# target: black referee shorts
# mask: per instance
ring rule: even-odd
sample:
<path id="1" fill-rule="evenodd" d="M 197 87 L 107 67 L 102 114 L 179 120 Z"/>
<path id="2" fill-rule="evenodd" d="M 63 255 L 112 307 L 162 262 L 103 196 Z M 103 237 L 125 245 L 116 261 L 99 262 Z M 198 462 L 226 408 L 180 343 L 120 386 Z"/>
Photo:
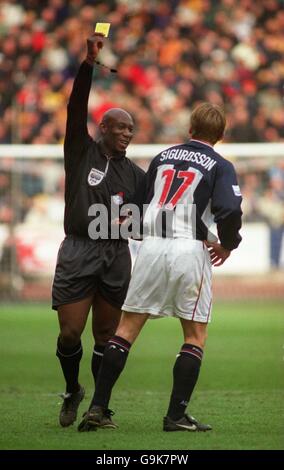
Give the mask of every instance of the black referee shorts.
<path id="1" fill-rule="evenodd" d="M 131 260 L 129 248 L 127 242 L 122 240 L 94 240 L 67 235 L 61 245 L 58 254 L 56 269 L 52 289 L 52 307 L 55 311 L 61 305 L 75 302 L 83 299 L 93 294 L 98 291 L 107 302 L 120 309 L 125 299 L 130 279 L 131 269 Z"/>

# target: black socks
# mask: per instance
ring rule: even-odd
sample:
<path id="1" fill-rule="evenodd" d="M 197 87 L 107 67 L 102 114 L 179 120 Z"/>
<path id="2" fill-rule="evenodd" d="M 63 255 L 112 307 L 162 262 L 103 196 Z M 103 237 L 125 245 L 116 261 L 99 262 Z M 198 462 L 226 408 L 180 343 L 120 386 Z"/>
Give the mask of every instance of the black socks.
<path id="1" fill-rule="evenodd" d="M 66 393 L 73 393 L 78 391 L 80 387 L 78 380 L 79 372 L 79 364 L 83 354 L 81 341 L 75 346 L 71 348 L 67 348 L 63 346 L 60 342 L 60 336 L 57 342 L 57 348 L 56 355 L 59 359 L 65 379 L 66 383 Z"/>
<path id="2" fill-rule="evenodd" d="M 185 343 L 182 347 L 180 352 L 177 357 L 173 370 L 173 387 L 168 410 L 167 415 L 168 416 L 175 421 L 181 418 L 184 414 L 190 399 L 198 378 L 203 354 L 203 350 L 199 347 L 194 345 Z"/>
<path id="3" fill-rule="evenodd" d="M 90 408 L 95 405 L 102 406 L 103 408 L 107 408 L 110 400 L 112 389 L 123 369 L 125 365 L 131 345 L 128 341 L 118 336 L 114 336 L 108 343 L 105 349 L 101 366 L 96 383 L 96 388 Z"/>
<path id="4" fill-rule="evenodd" d="M 99 371 L 103 358 L 104 353 L 106 346 L 107 345 L 95 345 L 94 348 L 93 352 L 91 366 L 92 372 L 94 379 L 94 381 L 96 384 Z"/>

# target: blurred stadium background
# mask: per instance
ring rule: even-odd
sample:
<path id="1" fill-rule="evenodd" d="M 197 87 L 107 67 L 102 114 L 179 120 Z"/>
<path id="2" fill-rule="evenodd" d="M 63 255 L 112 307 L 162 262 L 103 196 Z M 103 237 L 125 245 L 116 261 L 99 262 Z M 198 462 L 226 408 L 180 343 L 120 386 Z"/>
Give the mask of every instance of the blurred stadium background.
<path id="1" fill-rule="evenodd" d="M 283 38 L 284 16 L 283 1 L 225 0 L 173 0 L 166 2 L 153 0 L 148 2 L 122 0 L 104 1 L 25 0 L 0 2 L 0 88 L 1 92 L 0 151 L 0 298 L 25 300 L 48 299 L 57 250 L 62 236 L 64 178 L 62 160 L 62 144 L 64 136 L 66 105 L 76 70 L 85 53 L 85 41 L 98 20 L 111 22 L 110 36 L 102 53 L 102 61 L 119 69 L 118 76 L 101 69 L 95 71 L 96 80 L 90 96 L 89 129 L 94 136 L 101 116 L 109 108 L 115 106 L 124 107 L 132 113 L 137 123 L 137 130 L 129 153 L 145 169 L 157 151 L 151 144 L 166 146 L 186 139 L 190 111 L 201 99 L 225 105 L 228 118 L 228 127 L 222 152 L 236 164 L 244 199 L 244 241 L 239 250 L 218 273 L 227 276 L 214 280 L 217 296 L 245 295 L 284 296 L 283 279 L 284 257 L 283 242 L 284 220 L 284 121 L 283 94 L 284 72 L 283 54 L 284 48 Z"/>
<path id="2" fill-rule="evenodd" d="M 137 130 L 128 155 L 145 169 L 158 149 L 186 139 L 190 112 L 203 99 L 225 106 L 229 126 L 219 150 L 235 164 L 244 198 L 243 207 L 244 215 L 243 242 L 223 267 L 215 270 L 214 287 L 217 315 L 204 374 L 200 385 L 205 407 L 208 400 L 219 421 L 225 403 L 227 407 L 226 421 L 219 424 L 222 439 L 195 443 L 193 448 L 233 448 L 233 441 L 227 442 L 230 432 L 241 448 L 259 448 L 266 443 L 269 448 L 284 448 L 280 431 L 280 390 L 283 385 L 283 360 L 282 356 L 284 289 L 284 127 L 283 91 L 284 79 L 284 0 L 171 0 L 165 1 L 115 0 L 102 1 L 74 0 L 1 0 L 0 7 L 0 285 L 2 352 L 3 404 L 7 418 L 2 448 L 40 448 L 41 444 L 59 447 L 53 404 L 47 392 L 54 393 L 62 385 L 53 352 L 57 326 L 48 306 L 52 279 L 58 247 L 63 237 L 64 181 L 62 150 L 65 128 L 66 106 L 76 71 L 85 54 L 85 42 L 97 22 L 111 22 L 110 36 L 101 55 L 102 62 L 119 70 L 115 76 L 101 68 L 94 70 L 95 83 L 89 99 L 89 131 L 94 136 L 102 114 L 112 106 L 125 108 L 136 118 Z M 145 350 L 137 361 L 146 367 L 139 376 L 154 380 L 151 358 Z M 134 365 L 122 383 L 122 393 L 137 393 Z M 68 433 L 66 448 L 93 446 L 91 436 L 75 444 Z M 153 400 L 159 407 L 160 397 L 152 391 L 158 384 L 149 384 L 149 409 Z M 208 390 L 218 368 L 226 379 L 214 385 L 209 397 Z M 164 370 L 165 355 L 170 355 L 165 347 L 154 352 Z M 239 413 L 245 399 L 247 420 L 239 428 Z M 53 425 L 47 424 L 47 434 L 38 433 L 43 419 L 48 423 L 51 415 Z M 149 327 L 150 344 L 156 345 L 155 325 Z M 252 422 L 262 435 L 252 433 L 246 436 Z M 183 437 L 174 445 L 187 449 L 187 440 Z M 160 448 L 169 449 L 172 444 L 160 438 Z M 235 408 L 234 412 L 227 389 L 233 389 Z M 216 405 L 214 386 L 223 390 Z M 84 362 L 85 381 L 90 380 L 89 367 Z M 31 301 L 44 301 L 40 306 L 22 305 Z M 47 377 L 43 378 L 40 372 L 49 363 Z M 142 422 L 145 417 L 142 406 L 137 412 Z M 153 441 L 143 446 L 153 446 L 158 432 L 154 429 Z M 259 354 L 262 358 L 262 374 L 258 372 Z M 30 421 L 31 414 L 35 415 L 36 431 Z M 131 437 L 127 435 L 123 448 L 128 448 Z M 270 433 L 268 445 L 267 423 L 276 434 Z M 86 355 L 90 354 L 93 343 L 90 339 Z M 169 387 L 170 376 L 166 385 L 157 374 L 161 385 Z M 244 370 L 246 357 L 253 359 Z M 23 377 L 24 384 L 18 385 L 18 376 Z M 263 404 L 266 414 L 270 420 L 263 419 Z M 120 446 L 118 437 L 111 446 Z M 233 412 L 235 421 L 228 422 Z M 167 332 L 166 321 L 162 331 Z M 140 401 L 145 399 L 141 390 Z"/>

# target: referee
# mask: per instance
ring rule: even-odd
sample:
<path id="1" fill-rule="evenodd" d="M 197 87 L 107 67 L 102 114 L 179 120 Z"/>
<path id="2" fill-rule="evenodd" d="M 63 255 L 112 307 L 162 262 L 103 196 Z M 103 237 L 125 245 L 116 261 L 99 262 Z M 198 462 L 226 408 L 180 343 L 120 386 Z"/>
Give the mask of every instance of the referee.
<path id="1" fill-rule="evenodd" d="M 69 426 L 76 420 L 78 407 L 85 394 L 84 388 L 79 384 L 79 366 L 82 355 L 81 337 L 91 306 L 93 311 L 92 327 L 95 344 L 92 359 L 92 372 L 95 382 L 101 363 L 105 346 L 116 330 L 121 316 L 121 307 L 124 301 L 130 279 L 131 261 L 128 242 L 120 236 L 111 240 L 111 225 L 109 217 L 107 237 L 90 237 L 90 207 L 97 205 L 103 206 L 109 215 L 114 204 L 119 205 L 136 202 L 136 196 L 144 183 L 144 172 L 125 156 L 127 147 L 132 138 L 134 125 L 132 117 L 123 109 L 113 108 L 105 113 L 99 126 L 100 135 L 97 141 L 92 139 L 87 130 L 88 100 L 92 82 L 93 65 L 100 50 L 103 46 L 104 38 L 103 34 L 93 34 L 87 41 L 87 56 L 81 65 L 75 79 L 67 110 L 67 122 L 64 146 L 64 165 L 66 174 L 64 227 L 66 236 L 59 250 L 52 291 L 52 308 L 57 310 L 60 329 L 56 354 L 59 359 L 66 383 L 66 391 L 62 394 L 63 402 L 59 418 L 60 425 L 64 427 Z M 112 412 L 106 409 L 104 423 L 106 427 L 115 427 L 111 417 Z"/>

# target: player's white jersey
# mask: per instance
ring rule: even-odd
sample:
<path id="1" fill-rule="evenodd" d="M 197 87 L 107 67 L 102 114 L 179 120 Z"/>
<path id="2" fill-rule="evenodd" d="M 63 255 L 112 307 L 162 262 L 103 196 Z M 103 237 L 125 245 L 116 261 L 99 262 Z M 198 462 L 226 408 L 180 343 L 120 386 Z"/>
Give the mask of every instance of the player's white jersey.
<path id="1" fill-rule="evenodd" d="M 196 239 L 196 206 L 194 203 L 194 192 L 199 183 L 202 178 L 202 173 L 197 169 L 188 166 L 185 170 L 176 170 L 173 164 L 163 164 L 158 167 L 154 187 L 154 195 L 146 211 L 144 218 L 144 226 L 145 234 L 153 236 L 162 236 L 163 229 L 166 228 L 167 236 L 172 237 L 180 237 Z M 180 180 L 181 184 L 175 194 L 169 199 L 169 194 L 171 186 L 175 177 Z"/>
<path id="2" fill-rule="evenodd" d="M 222 157 L 209 145 L 192 139 L 188 144 L 179 145 L 164 151 L 153 159 L 146 176 L 146 211 L 143 218 L 143 227 L 144 237 L 148 236 L 178 238 L 184 238 L 213 241 L 218 240 L 209 229 L 214 221 L 217 225 L 218 235 L 222 244 L 225 248 L 232 249 L 238 246 L 241 238 L 238 232 L 241 225 L 241 218 L 242 212 L 240 206 L 242 200 L 233 165 Z"/>

